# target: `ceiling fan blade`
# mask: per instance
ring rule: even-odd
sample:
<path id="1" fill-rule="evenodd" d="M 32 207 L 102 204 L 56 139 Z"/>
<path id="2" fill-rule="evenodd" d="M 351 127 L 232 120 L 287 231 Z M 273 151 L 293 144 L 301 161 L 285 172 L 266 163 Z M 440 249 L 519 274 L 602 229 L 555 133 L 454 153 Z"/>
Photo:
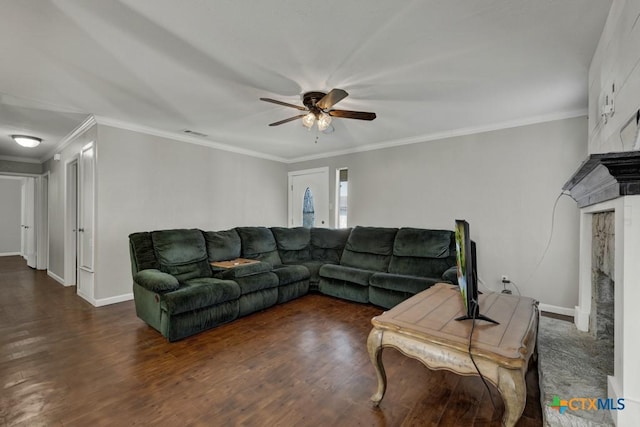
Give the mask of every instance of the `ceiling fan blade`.
<path id="1" fill-rule="evenodd" d="M 296 120 L 301 118 L 305 116 L 305 114 L 301 114 L 303 115 L 299 115 L 292 117 L 276 122 L 269 124 L 269 126 L 276 126 Z"/>
<path id="2" fill-rule="evenodd" d="M 299 110 L 303 111 L 307 111 L 307 108 L 305 107 L 292 104 L 276 100 L 268 98 L 260 98 L 260 100 L 280 105 L 298 109 Z"/>
<path id="3" fill-rule="evenodd" d="M 372 112 L 349 111 L 345 110 L 331 110 L 327 112 L 331 116 L 336 117 L 353 119 L 366 120 L 370 121 L 376 119 L 376 114 Z"/>
<path id="4" fill-rule="evenodd" d="M 333 89 L 317 102 L 316 106 L 324 110 L 328 109 L 349 95 L 347 92 L 341 89 Z"/>

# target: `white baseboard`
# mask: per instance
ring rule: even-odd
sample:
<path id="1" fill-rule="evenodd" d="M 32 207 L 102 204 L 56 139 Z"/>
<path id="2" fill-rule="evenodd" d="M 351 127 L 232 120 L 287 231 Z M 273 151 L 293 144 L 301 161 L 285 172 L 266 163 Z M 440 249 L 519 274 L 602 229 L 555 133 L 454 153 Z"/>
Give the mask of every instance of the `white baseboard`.
<path id="1" fill-rule="evenodd" d="M 94 300 L 94 306 L 99 307 L 114 304 L 131 300 L 133 299 L 133 293 L 127 293 L 129 294 L 124 294 L 112 297 Z"/>
<path id="2" fill-rule="evenodd" d="M 5 253 L 0 253 L 0 257 L 9 256 L 17 256 L 21 255 L 20 252 L 7 252 Z"/>
<path id="3" fill-rule="evenodd" d="M 100 307 L 118 303 L 128 301 L 133 299 L 133 293 L 130 293 L 102 299 L 96 299 L 89 296 L 83 294 L 79 291 L 78 295 L 85 300 L 95 307 Z"/>
<path id="4" fill-rule="evenodd" d="M 539 310 L 552 313 L 569 316 L 573 317 L 575 313 L 574 314 L 574 309 L 564 307 L 556 306 L 548 304 L 540 303 L 539 306 Z"/>
<path id="5" fill-rule="evenodd" d="M 574 322 L 578 330 L 585 332 L 589 330 L 590 312 L 582 310 L 580 306 L 576 306 L 574 312 Z"/>
<path id="6" fill-rule="evenodd" d="M 65 283 L 64 279 L 54 273 L 49 270 L 47 270 L 47 275 L 56 281 L 63 285 L 65 285 Z"/>

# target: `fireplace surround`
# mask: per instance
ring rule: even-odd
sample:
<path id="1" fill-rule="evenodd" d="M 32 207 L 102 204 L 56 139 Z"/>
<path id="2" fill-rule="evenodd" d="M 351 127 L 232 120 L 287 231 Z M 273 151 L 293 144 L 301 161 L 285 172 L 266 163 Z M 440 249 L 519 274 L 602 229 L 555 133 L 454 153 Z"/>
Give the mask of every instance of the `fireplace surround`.
<path id="1" fill-rule="evenodd" d="M 601 220 L 595 216 L 605 212 L 612 216 L 613 240 L 613 267 L 612 272 L 614 308 L 613 316 L 614 346 L 613 375 L 608 377 L 608 398 L 625 398 L 625 410 L 610 413 L 617 425 L 634 425 L 635 420 L 640 419 L 640 341 L 637 337 L 637 330 L 640 326 L 640 151 L 591 154 L 582 164 L 562 189 L 569 192 L 580 208 L 579 277 L 579 302 L 575 309 L 575 325 L 579 330 L 589 331 L 594 322 L 592 311 L 593 292 L 594 264 L 594 217 L 597 224 Z"/>

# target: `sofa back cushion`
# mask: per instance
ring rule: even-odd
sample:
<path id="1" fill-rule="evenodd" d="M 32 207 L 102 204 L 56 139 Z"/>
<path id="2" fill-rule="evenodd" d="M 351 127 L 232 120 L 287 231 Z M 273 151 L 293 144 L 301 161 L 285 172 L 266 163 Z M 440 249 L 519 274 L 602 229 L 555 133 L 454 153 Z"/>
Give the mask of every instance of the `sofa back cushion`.
<path id="1" fill-rule="evenodd" d="M 351 228 L 341 229 L 315 228 L 311 228 L 310 233 L 310 250 L 312 260 L 338 264 L 341 258 L 347 241 L 351 232 Z"/>
<path id="2" fill-rule="evenodd" d="M 205 240 L 202 232 L 197 229 L 176 229 L 172 230 L 155 231 L 151 233 L 155 254 L 160 266 L 160 270 L 174 276 L 181 282 L 185 281 L 192 278 L 211 276 L 211 269 L 208 260 Z"/>
<path id="3" fill-rule="evenodd" d="M 219 231 L 208 231 L 204 233 L 209 262 L 213 262 L 230 260 L 238 258 L 241 256 L 241 241 L 240 237 L 235 229 L 229 229 L 231 230 Z"/>
<path id="4" fill-rule="evenodd" d="M 386 272 L 393 252 L 393 247 L 395 236 L 398 230 L 397 228 L 367 227 L 356 226 L 351 232 L 348 239 L 340 261 L 341 265 L 368 270 Z"/>
<path id="5" fill-rule="evenodd" d="M 453 231 L 445 230 L 435 230 L 411 228 L 401 228 L 396 235 L 393 247 L 393 254 L 389 266 L 389 273 L 435 278 L 440 278 L 449 267 L 456 265 L 455 239 Z"/>
<path id="6" fill-rule="evenodd" d="M 133 274 L 146 269 L 155 269 L 159 270 L 160 266 L 156 258 L 150 232 L 138 232 L 129 235 L 130 256 L 131 260 Z"/>
<path id="7" fill-rule="evenodd" d="M 250 259 L 256 259 L 270 264 L 273 266 L 281 265 L 282 262 L 278 253 L 276 241 L 270 229 L 263 227 L 238 227 L 236 230 L 241 238 L 242 246 L 242 257 Z"/>
<path id="8" fill-rule="evenodd" d="M 272 227 L 271 230 L 276 241 L 279 255 L 284 264 L 304 262 L 310 260 L 310 229 L 302 227 L 289 228 L 279 227 Z"/>

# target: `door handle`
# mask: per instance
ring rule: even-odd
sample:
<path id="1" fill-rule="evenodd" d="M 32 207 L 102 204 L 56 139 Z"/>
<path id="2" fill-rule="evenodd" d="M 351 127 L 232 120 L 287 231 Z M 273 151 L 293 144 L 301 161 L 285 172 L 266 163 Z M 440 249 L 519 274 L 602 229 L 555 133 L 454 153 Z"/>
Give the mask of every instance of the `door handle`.
<path id="1" fill-rule="evenodd" d="M 80 228 L 79 227 L 78 232 L 84 232 L 84 228 Z"/>

